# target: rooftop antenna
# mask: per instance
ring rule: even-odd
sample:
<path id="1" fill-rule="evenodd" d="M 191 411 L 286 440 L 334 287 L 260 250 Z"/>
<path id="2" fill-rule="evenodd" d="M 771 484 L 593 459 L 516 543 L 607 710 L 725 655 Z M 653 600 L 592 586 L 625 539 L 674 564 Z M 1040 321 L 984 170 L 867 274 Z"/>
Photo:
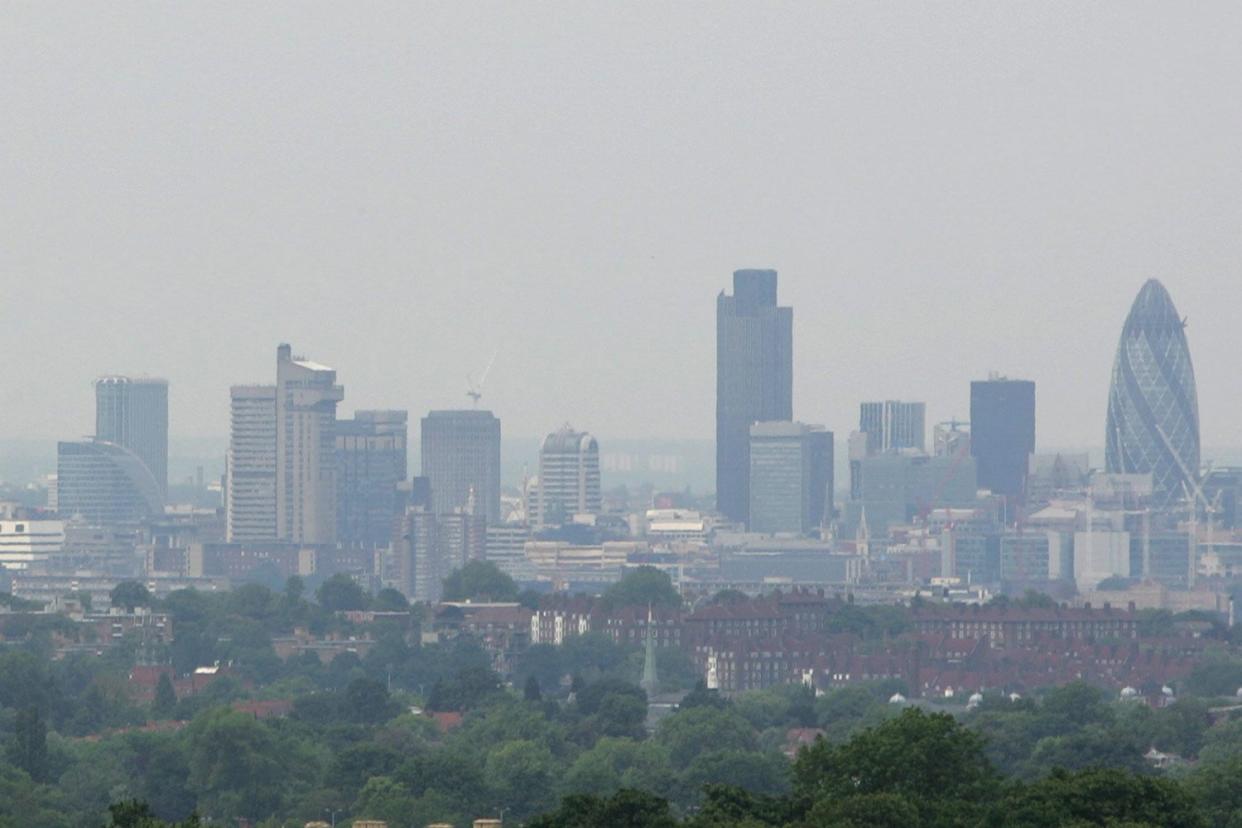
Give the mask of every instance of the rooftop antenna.
<path id="1" fill-rule="evenodd" d="M 494 351 L 479 379 L 476 383 L 472 375 L 467 373 L 467 378 L 468 389 L 466 394 L 472 401 L 474 408 L 477 408 L 479 400 L 481 399 L 484 385 L 496 358 L 498 351 Z"/>

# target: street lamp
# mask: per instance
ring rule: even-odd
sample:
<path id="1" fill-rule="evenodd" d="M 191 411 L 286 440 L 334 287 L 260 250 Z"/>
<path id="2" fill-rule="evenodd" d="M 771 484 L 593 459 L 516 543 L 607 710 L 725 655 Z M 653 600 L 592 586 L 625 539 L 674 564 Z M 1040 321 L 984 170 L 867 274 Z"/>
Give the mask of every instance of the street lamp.
<path id="1" fill-rule="evenodd" d="M 343 812 L 344 809 L 336 809 L 324 808 L 324 814 L 330 814 L 330 823 L 333 828 L 335 828 L 336 822 L 336 817 Z"/>

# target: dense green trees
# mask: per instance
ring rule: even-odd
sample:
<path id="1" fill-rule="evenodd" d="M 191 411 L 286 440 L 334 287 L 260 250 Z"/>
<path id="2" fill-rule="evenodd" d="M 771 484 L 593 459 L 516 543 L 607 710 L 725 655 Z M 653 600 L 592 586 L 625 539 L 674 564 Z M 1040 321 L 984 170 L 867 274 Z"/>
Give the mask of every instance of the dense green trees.
<path id="1" fill-rule="evenodd" d="M 443 600 L 448 601 L 483 600 L 492 601 L 513 601 L 517 599 L 519 590 L 513 579 L 507 574 L 501 571 L 493 561 L 472 560 L 450 574 L 443 582 Z"/>
<path id="2" fill-rule="evenodd" d="M 641 566 L 627 572 L 620 580 L 609 587 L 603 595 L 602 604 L 606 607 L 649 607 L 676 608 L 681 606 L 681 597 L 672 583 L 671 578 L 664 572 L 652 566 Z"/>
<path id="3" fill-rule="evenodd" d="M 325 582 L 312 602 L 301 579 L 289 579 L 281 592 L 253 583 L 223 594 L 175 593 L 154 605 L 173 614 L 175 639 L 167 649 L 142 651 L 186 669 L 219 661 L 230 675 L 178 700 L 170 680 L 156 683 L 153 702 L 138 704 L 129 695 L 127 676 L 140 650 L 123 646 L 104 658 L 74 655 L 52 662 L 32 639 L 0 655 L 0 826 L 17 823 L 53 826 L 188 823 L 196 810 L 209 825 L 239 818 L 297 825 L 335 811 L 342 817 L 387 819 L 393 828 L 418 828 L 439 819 L 459 824 L 504 810 L 506 821 L 553 826 L 588 824 L 776 827 L 924 825 L 1231 825 L 1242 806 L 1242 719 L 1231 722 L 1216 702 L 1187 695 L 1163 708 L 1117 701 L 1114 695 L 1078 683 L 1013 700 L 993 691 L 976 707 L 939 705 L 954 716 L 887 703 L 900 682 L 876 682 L 818 694 L 799 685 L 725 696 L 699 685 L 676 651 L 659 651 L 661 675 L 688 692 L 679 710 L 650 709 L 638 684 L 643 652 L 599 634 L 571 637 L 560 647 L 538 645 L 519 655 L 509 680 L 494 672 L 492 657 L 467 636 L 424 646 L 399 594 L 360 597 L 348 578 Z M 326 662 L 312 651 L 280 662 L 272 644 L 297 626 L 377 642 Z M 907 623 L 904 611 L 847 606 L 834 615 L 838 627 L 876 638 Z M 1232 657 L 1223 653 L 1209 660 L 1190 685 L 1231 696 Z M 232 709 L 235 700 L 292 699 L 292 715 L 268 720 Z M 820 728 L 826 736 L 791 763 L 783 754 L 790 728 Z M 645 573 L 613 599 L 645 607 L 664 579 Z M 400 614 L 365 625 L 331 610 L 360 604 Z M 1161 772 L 1141 758 L 1151 747 L 1198 762 Z M 123 799 L 131 803 L 112 815 L 107 805 Z"/>

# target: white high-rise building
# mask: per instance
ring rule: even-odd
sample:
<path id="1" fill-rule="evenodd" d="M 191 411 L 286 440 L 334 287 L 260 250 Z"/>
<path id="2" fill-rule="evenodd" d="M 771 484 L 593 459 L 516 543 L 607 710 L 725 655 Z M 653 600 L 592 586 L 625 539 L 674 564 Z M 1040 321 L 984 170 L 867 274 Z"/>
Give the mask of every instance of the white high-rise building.
<path id="1" fill-rule="evenodd" d="M 276 427 L 276 534 L 278 539 L 299 543 L 332 543 L 336 537 L 336 470 L 335 437 L 336 406 L 344 397 L 343 388 L 336 384 L 335 369 L 305 359 L 293 357 L 290 346 L 282 343 L 277 351 Z"/>
<path id="2" fill-rule="evenodd" d="M 274 540 L 276 536 L 276 387 L 269 385 L 234 386 L 230 389 L 231 405 L 230 441 L 227 459 L 226 507 L 227 539 L 231 542 Z"/>
<path id="3" fill-rule="evenodd" d="M 532 517 L 532 524 L 536 529 L 572 521 L 575 515 L 598 515 L 602 510 L 602 505 L 598 442 L 588 433 L 574 431 L 568 424 L 546 436 L 540 451 L 539 472 L 535 513 Z"/>
<path id="4" fill-rule="evenodd" d="M 32 565 L 46 564 L 50 556 L 62 552 L 65 544 L 64 523 L 60 521 L 42 520 L 0 520 L 0 568 L 26 572 Z"/>

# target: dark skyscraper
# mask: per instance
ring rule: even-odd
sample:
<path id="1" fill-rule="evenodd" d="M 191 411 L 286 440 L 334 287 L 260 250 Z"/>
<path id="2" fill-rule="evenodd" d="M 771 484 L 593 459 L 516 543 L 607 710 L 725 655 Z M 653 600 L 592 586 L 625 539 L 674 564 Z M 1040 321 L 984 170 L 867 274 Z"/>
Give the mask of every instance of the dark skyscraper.
<path id="1" fill-rule="evenodd" d="M 438 514 L 447 514 L 470 506 L 473 498 L 474 513 L 484 515 L 488 522 L 500 522 L 500 453 L 501 431 L 500 421 L 488 410 L 449 410 L 431 412 L 421 421 L 421 466 L 423 475 L 429 479 L 432 511 Z"/>
<path id="2" fill-rule="evenodd" d="M 732 520 L 746 522 L 749 508 L 749 435 L 751 424 L 761 421 L 792 420 L 792 308 L 777 306 L 777 273 L 773 270 L 739 270 L 734 273 L 733 296 L 721 292 L 717 301 L 716 493 L 718 510 Z"/>
<path id="3" fill-rule="evenodd" d="M 1124 323 L 1111 379 L 1106 422 L 1106 469 L 1116 473 L 1151 473 L 1153 477 L 1153 507 L 1167 508 L 1183 496 L 1183 486 L 1199 473 L 1200 439 L 1196 384 L 1183 324 L 1164 286 L 1156 279 L 1144 283 Z"/>
<path id="4" fill-rule="evenodd" d="M 337 497 L 338 540 L 375 547 L 386 546 L 391 540 L 399 504 L 398 485 L 405 481 L 407 470 L 407 411 L 356 411 L 353 419 L 336 421 Z"/>
<path id="5" fill-rule="evenodd" d="M 131 451 L 147 466 L 157 483 L 162 497 L 167 495 L 168 421 L 168 382 L 163 379 L 145 379 L 120 376 L 110 376 L 96 380 L 96 439 L 118 445 Z"/>
<path id="6" fill-rule="evenodd" d="M 1009 504 L 1011 517 L 1013 507 L 1022 505 L 1030 456 L 1035 448 L 1035 383 L 1030 381 L 992 378 L 971 383 L 971 454 L 976 458 L 978 486 L 1004 496 Z"/>

